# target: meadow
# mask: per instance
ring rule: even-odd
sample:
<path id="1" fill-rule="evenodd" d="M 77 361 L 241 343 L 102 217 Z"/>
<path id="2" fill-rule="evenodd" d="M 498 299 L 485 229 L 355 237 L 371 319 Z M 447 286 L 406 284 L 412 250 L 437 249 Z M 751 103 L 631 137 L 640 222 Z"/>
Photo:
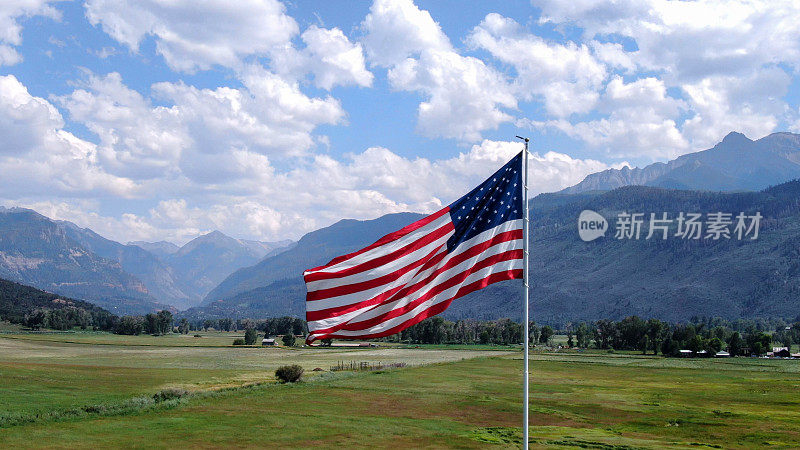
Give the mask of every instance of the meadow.
<path id="1" fill-rule="evenodd" d="M 476 448 L 489 446 L 518 447 L 521 441 L 521 352 L 509 349 L 385 348 L 247 348 L 221 347 L 231 336 L 222 333 L 193 337 L 123 337 L 100 333 L 23 334 L 0 334 L 0 443 L 2 447 L 84 448 L 89 447 L 162 448 L 181 446 L 208 447 L 447 447 Z M 755 359 L 671 359 L 630 354 L 538 352 L 531 357 L 531 438 L 533 447 L 558 448 L 798 448 L 800 444 L 800 361 Z M 328 372 L 338 360 L 409 364 L 406 368 L 360 372 Z M 307 371 L 306 381 L 291 385 L 277 384 L 273 376 L 276 366 L 292 363 L 301 364 Z M 177 391 L 176 397 L 154 402 L 154 393 Z"/>

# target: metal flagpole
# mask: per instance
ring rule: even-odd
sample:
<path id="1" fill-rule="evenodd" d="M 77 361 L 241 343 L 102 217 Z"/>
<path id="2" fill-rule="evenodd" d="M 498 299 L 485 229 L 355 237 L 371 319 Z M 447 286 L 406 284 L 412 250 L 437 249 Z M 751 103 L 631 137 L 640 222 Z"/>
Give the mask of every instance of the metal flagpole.
<path id="1" fill-rule="evenodd" d="M 524 379 L 523 410 L 523 449 L 527 450 L 529 443 L 528 431 L 529 419 L 529 286 L 528 282 L 529 276 L 529 222 L 528 189 L 528 147 L 529 139 L 519 136 L 515 137 L 524 140 L 523 177 L 523 209 L 524 213 L 523 228 L 523 248 L 524 256 L 523 279 L 524 328 L 524 366 L 523 375 Z"/>

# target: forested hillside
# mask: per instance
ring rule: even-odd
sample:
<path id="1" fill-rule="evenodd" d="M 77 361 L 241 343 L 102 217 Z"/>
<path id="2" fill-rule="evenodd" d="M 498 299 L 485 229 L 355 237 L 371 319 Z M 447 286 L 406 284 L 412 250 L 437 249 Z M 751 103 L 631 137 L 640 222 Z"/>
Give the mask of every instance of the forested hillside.
<path id="1" fill-rule="evenodd" d="M 88 302 L 62 297 L 11 281 L 0 279 L 0 319 L 17 324 L 26 324 L 56 329 L 68 329 L 76 326 L 89 327 L 93 326 L 102 329 L 110 329 L 113 323 L 113 315 L 109 312 Z"/>

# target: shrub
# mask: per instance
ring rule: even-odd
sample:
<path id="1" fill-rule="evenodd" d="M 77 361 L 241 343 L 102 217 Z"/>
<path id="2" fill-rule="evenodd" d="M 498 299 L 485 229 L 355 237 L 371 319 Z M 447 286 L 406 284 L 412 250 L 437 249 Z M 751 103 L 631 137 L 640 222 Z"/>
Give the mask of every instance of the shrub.
<path id="1" fill-rule="evenodd" d="M 286 334 L 282 337 L 282 341 L 285 346 L 294 346 L 295 342 L 296 342 L 296 338 L 294 334 Z"/>
<path id="2" fill-rule="evenodd" d="M 235 340 L 234 338 L 233 345 L 236 346 L 241 345 L 245 345 L 245 340 L 241 338 L 236 338 Z"/>
<path id="3" fill-rule="evenodd" d="M 299 381 L 304 373 L 304 369 L 300 366 L 295 364 L 296 365 L 292 365 L 282 366 L 277 369 L 275 373 L 276 378 L 284 383 L 291 383 Z"/>
<path id="4" fill-rule="evenodd" d="M 153 400 L 157 403 L 169 400 L 183 397 L 188 395 L 188 391 L 178 388 L 166 388 L 153 395 Z"/>

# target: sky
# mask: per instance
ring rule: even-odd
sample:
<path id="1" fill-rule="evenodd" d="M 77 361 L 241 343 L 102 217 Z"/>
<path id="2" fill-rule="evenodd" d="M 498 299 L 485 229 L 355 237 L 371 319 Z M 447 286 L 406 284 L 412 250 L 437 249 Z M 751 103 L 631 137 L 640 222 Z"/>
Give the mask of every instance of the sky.
<path id="1" fill-rule="evenodd" d="M 55 219 L 68 220 L 120 242 L 166 240 L 179 244 L 215 229 L 238 238 L 265 240 L 294 239 L 344 218 L 369 219 L 400 211 L 433 212 L 457 199 L 523 149 L 515 135 L 530 137 L 530 193 L 551 192 L 576 184 L 590 173 L 626 165 L 640 166 L 711 147 L 732 130 L 756 139 L 777 131 L 800 132 L 800 3 L 793 1 L 673 1 L 656 0 L 430 1 L 390 0 L 361 1 L 193 0 L 2 0 L 0 12 L 0 205 L 28 207 Z"/>

